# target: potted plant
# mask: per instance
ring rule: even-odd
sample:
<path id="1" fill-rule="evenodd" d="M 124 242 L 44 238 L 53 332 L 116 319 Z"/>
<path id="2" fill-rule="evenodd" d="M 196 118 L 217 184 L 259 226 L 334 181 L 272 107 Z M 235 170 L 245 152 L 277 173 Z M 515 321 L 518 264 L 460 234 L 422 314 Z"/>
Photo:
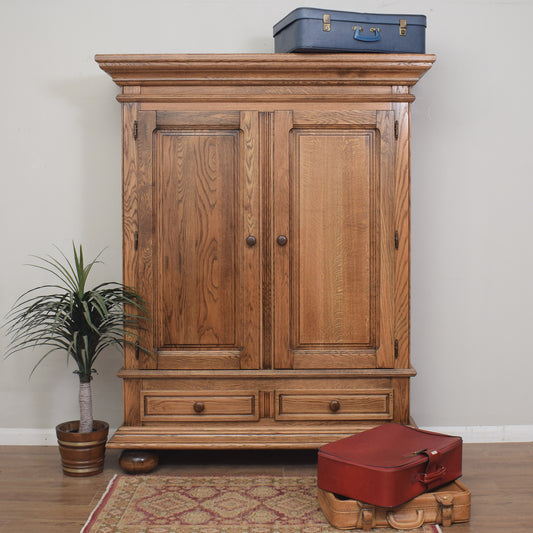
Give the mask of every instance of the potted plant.
<path id="1" fill-rule="evenodd" d="M 88 279 L 92 269 L 98 263 L 101 252 L 91 262 L 85 263 L 81 244 L 78 250 L 73 242 L 73 260 L 68 259 L 61 251 L 61 258 L 35 256 L 39 263 L 30 266 L 47 270 L 54 278 L 54 283 L 37 287 L 25 292 L 15 303 L 8 314 L 6 326 L 10 340 L 6 358 L 25 349 L 44 346 L 47 350 L 34 367 L 31 374 L 43 360 L 55 351 L 66 352 L 75 363 L 80 386 L 79 394 L 80 419 L 59 424 L 56 429 L 61 454 L 64 474 L 75 476 L 86 476 L 100 473 L 103 469 L 105 446 L 109 426 L 105 421 L 93 420 L 91 382 L 95 372 L 94 363 L 107 347 L 137 344 L 139 329 L 146 319 L 143 301 L 135 290 L 115 282 L 102 283 L 92 288 L 88 288 Z"/>

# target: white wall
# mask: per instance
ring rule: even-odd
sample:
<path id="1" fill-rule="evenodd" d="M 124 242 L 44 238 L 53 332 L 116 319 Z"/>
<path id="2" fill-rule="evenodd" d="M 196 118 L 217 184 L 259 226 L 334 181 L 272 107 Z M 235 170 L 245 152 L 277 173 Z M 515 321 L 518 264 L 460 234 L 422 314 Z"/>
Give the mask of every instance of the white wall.
<path id="1" fill-rule="evenodd" d="M 533 323 L 532 168 L 533 113 L 530 98 L 533 76 L 530 35 L 533 2 L 513 0 L 403 0 L 329 0 L 302 4 L 333 9 L 391 13 L 423 13 L 428 16 L 427 51 L 438 55 L 437 63 L 414 89 L 412 163 L 412 361 L 419 374 L 413 381 L 412 414 L 422 426 L 533 426 L 533 343 L 531 337 Z M 42 273 L 23 266 L 32 254 L 47 254 L 55 244 L 67 250 L 72 240 L 81 241 L 91 254 L 107 246 L 100 279 L 121 278 L 120 106 L 114 99 L 118 89 L 93 60 L 95 53 L 204 52 L 273 52 L 272 25 L 302 2 L 298 0 L 85 0 L 2 0 L 0 7 L 0 48 L 2 52 L 0 87 L 0 145 L 2 192 L 0 198 L 1 236 L 0 317 L 22 291 L 47 279 Z M 29 381 L 27 376 L 42 352 L 36 351 L 0 362 L 0 441 L 3 428 L 49 429 L 65 419 L 77 418 L 77 383 L 62 355 L 46 360 Z M 96 417 L 107 419 L 115 427 L 122 423 L 121 384 L 114 372 L 122 365 L 119 352 L 109 352 L 97 366 L 101 374 L 94 380 Z M 0 351 L 5 352 L 6 340 L 0 332 Z"/>

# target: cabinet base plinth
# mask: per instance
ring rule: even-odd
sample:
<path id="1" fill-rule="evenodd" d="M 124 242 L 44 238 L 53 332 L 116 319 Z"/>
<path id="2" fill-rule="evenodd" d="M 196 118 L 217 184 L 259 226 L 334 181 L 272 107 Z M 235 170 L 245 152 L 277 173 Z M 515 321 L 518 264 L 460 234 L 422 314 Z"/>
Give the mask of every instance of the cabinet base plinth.
<path id="1" fill-rule="evenodd" d="M 344 427 L 325 427 L 295 428 L 292 432 L 288 427 L 277 431 L 271 426 L 264 428 L 242 428 L 234 427 L 214 428 L 201 427 L 197 429 L 148 426 L 121 426 L 107 444 L 107 448 L 130 450 L 138 450 L 211 449 L 317 449 L 323 445 L 375 427 L 381 423 L 365 423 L 356 426 L 352 425 Z"/>

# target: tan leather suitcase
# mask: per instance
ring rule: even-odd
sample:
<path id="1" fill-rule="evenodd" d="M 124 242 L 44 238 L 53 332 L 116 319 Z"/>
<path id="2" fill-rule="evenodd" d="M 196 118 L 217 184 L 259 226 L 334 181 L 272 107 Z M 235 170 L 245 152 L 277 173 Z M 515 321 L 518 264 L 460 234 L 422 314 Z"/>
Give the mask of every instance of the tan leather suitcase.
<path id="1" fill-rule="evenodd" d="M 385 527 L 397 529 L 414 529 L 426 524 L 439 524 L 447 526 L 457 522 L 466 522 L 470 519 L 471 494 L 464 484 L 457 480 L 434 490 L 423 494 L 395 508 L 383 508 L 370 505 L 355 500 L 343 498 L 325 490 L 318 488 L 318 502 L 325 516 L 331 525 L 339 529 L 360 529 L 367 531 L 376 527 Z"/>

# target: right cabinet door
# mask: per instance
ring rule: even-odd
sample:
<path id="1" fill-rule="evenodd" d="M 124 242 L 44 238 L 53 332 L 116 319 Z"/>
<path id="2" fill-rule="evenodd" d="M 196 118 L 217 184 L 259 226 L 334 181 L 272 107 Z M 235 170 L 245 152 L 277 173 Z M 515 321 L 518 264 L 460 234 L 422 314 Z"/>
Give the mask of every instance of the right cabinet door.
<path id="1" fill-rule="evenodd" d="M 272 208 L 273 338 L 274 367 L 288 369 L 394 368 L 394 186 L 395 180 L 394 113 L 390 111 L 311 111 L 279 111 L 274 114 L 274 131 Z"/>

